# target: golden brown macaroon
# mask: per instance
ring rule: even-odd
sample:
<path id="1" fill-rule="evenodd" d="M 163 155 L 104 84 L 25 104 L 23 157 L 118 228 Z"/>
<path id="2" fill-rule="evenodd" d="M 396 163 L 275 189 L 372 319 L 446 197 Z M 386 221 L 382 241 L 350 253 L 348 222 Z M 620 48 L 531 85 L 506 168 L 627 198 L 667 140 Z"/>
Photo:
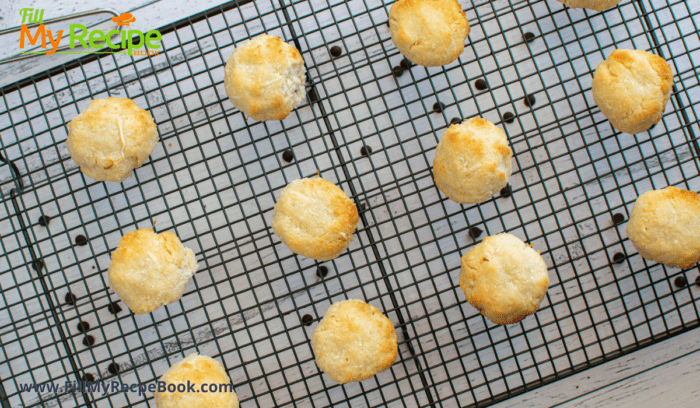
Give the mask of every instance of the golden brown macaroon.
<path id="1" fill-rule="evenodd" d="M 401 53 L 413 63 L 428 67 L 447 65 L 457 59 L 464 49 L 464 42 L 470 32 L 469 23 L 457 0 L 398 0 L 391 7 L 389 14 L 390 31 L 393 42 Z"/>
<path id="2" fill-rule="evenodd" d="M 633 206 L 627 227 L 628 236 L 636 249 L 645 259 L 661 263 L 670 267 L 689 268 L 700 261 L 700 198 L 696 192 L 670 187 L 664 189 L 649 191 L 639 196 Z"/>
<path id="3" fill-rule="evenodd" d="M 631 134 L 639 133 L 647 130 L 661 119 L 670 96 L 673 85 L 673 75 L 670 65 L 662 58 L 642 50 L 627 50 L 619 49 L 612 52 L 610 56 L 597 67 L 592 82 L 592 91 L 594 100 L 603 114 L 611 123 L 613 127 L 619 131 Z"/>
<path id="4" fill-rule="evenodd" d="M 512 152 L 508 145 L 508 141 L 504 132 L 487 120 L 480 118 L 474 118 L 459 124 L 455 124 L 449 127 L 437 147 L 433 165 L 433 173 L 436 186 L 451 200 L 461 204 L 480 203 L 490 198 L 498 191 L 505 187 L 512 172 Z"/>
<path id="5" fill-rule="evenodd" d="M 292 252 L 317 260 L 326 261 L 336 258 L 347 248 L 352 240 L 352 235 L 356 229 L 359 217 L 356 207 L 343 190 L 331 182 L 318 177 L 294 180 L 283 189 L 273 211 L 272 227 L 275 233 L 283 243 L 287 245 Z"/>
<path id="6" fill-rule="evenodd" d="M 230 378 L 222 364 L 212 358 L 194 353 L 169 368 L 159 380 L 165 383 L 166 391 L 154 393 L 156 407 L 161 408 L 239 408 L 238 398 L 233 388 Z M 185 392 L 176 391 L 171 393 L 168 388 L 177 390 L 178 384 L 181 391 L 184 387 Z M 188 382 L 190 386 L 190 390 L 195 392 L 187 392 Z M 216 390 L 211 390 L 215 384 Z"/>
<path id="7" fill-rule="evenodd" d="M 602 11 L 616 6 L 621 0 L 556 0 L 563 4 L 573 8 L 584 8 L 598 11 Z"/>
<path id="8" fill-rule="evenodd" d="M 462 256 L 459 284 L 465 294 L 467 301 L 495 324 L 503 325 L 518 323 L 527 316 L 536 312 L 548 289 L 549 281 L 547 266 L 539 253 L 515 236 L 507 233 L 503 233 L 487 237 Z"/>
<path id="9" fill-rule="evenodd" d="M 360 300 L 345 300 L 331 305 L 314 331 L 311 339 L 311 343 L 317 366 L 333 380 L 341 384 L 353 381 L 361 381 L 371 378 L 377 373 L 389 369 L 395 361 L 398 353 L 396 331 L 391 321 L 373 306 Z"/>
<path id="10" fill-rule="evenodd" d="M 293 109 L 298 106 L 305 96 L 305 76 L 304 61 L 298 50 L 293 46 L 282 41 L 279 37 L 263 34 L 235 49 L 226 63 L 224 81 L 226 91 L 233 105 L 246 115 L 258 121 L 279 120 L 286 118 Z"/>
<path id="11" fill-rule="evenodd" d="M 129 308 L 133 312 L 137 314 L 149 313 L 164 305 L 177 301 L 182 295 L 189 280 L 197 270 L 197 265 L 193 251 L 188 248 L 184 247 L 176 235 L 167 231 L 157 235 L 152 229 L 139 229 L 122 236 L 117 248 L 112 254 L 109 269 L 109 283 L 111 288 Z"/>
<path id="12" fill-rule="evenodd" d="M 151 153 L 159 139 L 156 126 L 152 117 L 148 112 L 138 107 L 136 103 L 129 98 L 110 98 L 92 100 L 87 109 L 72 119 L 68 124 L 67 147 L 71 157 L 83 173 L 97 181 L 121 182 L 132 175 L 132 171 L 142 165 Z"/>

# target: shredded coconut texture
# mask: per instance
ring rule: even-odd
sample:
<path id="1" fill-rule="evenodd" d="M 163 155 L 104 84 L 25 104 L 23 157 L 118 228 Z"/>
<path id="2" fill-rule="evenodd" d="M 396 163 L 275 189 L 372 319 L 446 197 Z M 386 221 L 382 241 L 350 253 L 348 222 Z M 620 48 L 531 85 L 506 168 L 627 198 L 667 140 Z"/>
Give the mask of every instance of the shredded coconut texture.
<path id="1" fill-rule="evenodd" d="M 347 248 L 352 240 L 352 235 L 356 229 L 359 218 L 356 205 L 347 197 L 344 191 L 331 182 L 320 178 L 306 178 L 293 181 L 284 188 L 274 208 L 273 215 L 272 228 L 281 241 L 287 245 L 292 252 L 317 260 L 328 260 L 336 258 Z"/>
<path id="2" fill-rule="evenodd" d="M 284 42 L 278 37 L 264 34 L 234 49 L 226 64 L 224 78 L 225 89 L 234 106 L 253 119 L 258 121 L 281 120 L 287 117 L 291 111 L 301 103 L 305 96 L 305 76 L 304 61 L 297 49 L 291 45 Z"/>

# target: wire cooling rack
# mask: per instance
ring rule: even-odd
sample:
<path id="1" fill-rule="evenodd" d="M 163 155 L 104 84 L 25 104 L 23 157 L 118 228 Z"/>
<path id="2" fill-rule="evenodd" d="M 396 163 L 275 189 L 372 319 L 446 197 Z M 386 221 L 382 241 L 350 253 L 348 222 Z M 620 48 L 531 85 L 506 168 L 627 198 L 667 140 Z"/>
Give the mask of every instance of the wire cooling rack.
<path id="1" fill-rule="evenodd" d="M 3 406 L 154 406 L 152 396 L 133 393 L 20 392 L 21 384 L 89 380 L 148 383 L 192 351 L 209 355 L 224 363 L 244 407 L 446 407 L 483 406 L 526 391 L 699 325 L 700 288 L 682 283 L 695 281 L 699 270 L 680 271 L 642 260 L 625 236 L 625 221 L 635 198 L 644 191 L 669 185 L 700 190 L 698 134 L 700 43 L 700 2 L 656 0 L 627 1 L 602 13 L 565 8 L 557 1 L 460 1 L 473 28 L 460 60 L 439 69 L 407 65 L 393 45 L 387 24 L 389 1 L 370 0 L 237 1 L 162 28 L 165 52 L 153 57 L 89 56 L 0 90 L 0 131 L 2 142 L 0 229 L 3 256 L 0 260 L 0 400 Z M 467 303 L 458 285 L 459 256 L 488 234 L 510 231 L 540 249 L 549 267 L 551 285 L 538 313 L 517 324 L 504 327 L 492 325 Z M 111 96 L 130 97 L 153 114 L 162 139 L 148 161 L 123 183 L 97 183 L 79 173 L 65 148 L 66 124 L 93 99 Z M 308 67 L 308 99 L 284 121 L 248 122 L 227 100 L 222 81 L 225 61 L 236 45 L 264 32 L 282 37 L 299 48 Z M 200 267 L 181 300 L 147 315 L 132 315 L 107 286 L 109 256 L 123 234 L 156 223 L 157 231 L 172 230 L 195 252 Z M 367 381 L 339 386 L 318 371 L 308 341 L 317 322 L 332 302 L 350 298 L 365 299 L 383 311 L 397 327 L 400 353 L 393 368 Z M 359 207 L 361 222 L 348 251 L 334 261 L 321 263 L 290 253 L 269 228 L 275 198 L 288 182 L 317 173 L 347 191 Z M 430 171 L 436 144 L 452 121 L 482 115 L 506 131 L 514 153 L 514 171 L 509 188 L 481 205 L 460 206 L 444 198 L 434 186 Z M 648 132 L 632 135 L 616 133 L 594 104 L 589 88 L 595 66 L 617 47 L 649 50 L 669 60 L 675 75 L 673 95 L 662 121 Z"/>

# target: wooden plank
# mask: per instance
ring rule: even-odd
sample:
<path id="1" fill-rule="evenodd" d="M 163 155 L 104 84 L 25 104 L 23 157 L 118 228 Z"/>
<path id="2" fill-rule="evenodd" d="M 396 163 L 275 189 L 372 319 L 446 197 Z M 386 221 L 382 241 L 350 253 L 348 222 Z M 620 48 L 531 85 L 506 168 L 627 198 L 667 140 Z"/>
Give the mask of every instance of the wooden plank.
<path id="1" fill-rule="evenodd" d="M 131 11 L 136 20 L 129 28 L 140 30 L 144 32 L 178 21 L 188 16 L 199 13 L 230 1 L 226 0 L 171 1 L 136 0 L 122 0 L 117 3 L 105 0 L 91 1 L 49 0 L 32 1 L 31 7 L 45 10 L 44 19 L 54 18 L 99 9 L 111 9 L 119 13 Z M 13 83 L 56 66 L 67 63 L 83 56 L 79 54 L 64 54 L 51 57 L 32 58 L 18 62 L 0 65 L 0 87 Z M 0 6 L 0 30 L 19 26 L 21 22 L 20 10 L 27 6 L 26 2 L 16 1 L 10 1 L 9 4 Z M 89 26 L 105 20 L 110 23 L 101 24 L 95 28 L 106 29 L 113 29 L 113 23 L 109 22 L 111 14 L 102 13 L 94 16 L 65 22 L 57 23 L 54 30 L 64 29 L 64 37 L 67 37 L 67 25 L 71 23 L 81 23 Z M 0 48 L 0 60 L 17 55 L 19 50 L 19 32 L 0 36 L 5 46 Z"/>
<path id="2" fill-rule="evenodd" d="M 697 377 L 700 372 L 700 329 L 695 329 L 601 365 L 507 400 L 493 406 L 495 408 L 508 408 L 513 407 L 524 408 L 548 406 L 576 407 L 595 406 L 635 406 L 639 407 L 664 406 L 682 407 L 687 406 L 697 406 L 700 396 L 697 386 Z"/>
<path id="3" fill-rule="evenodd" d="M 690 354 L 685 355 L 649 370 L 606 387 L 584 395 L 561 405 L 562 408 L 569 407 L 574 408 L 597 407 L 601 406 L 634 407 L 646 406 L 653 407 L 669 406 L 678 407 L 697 407 L 700 403 L 700 390 L 697 386 L 697 376 L 700 371 L 700 351 L 696 351 Z"/>

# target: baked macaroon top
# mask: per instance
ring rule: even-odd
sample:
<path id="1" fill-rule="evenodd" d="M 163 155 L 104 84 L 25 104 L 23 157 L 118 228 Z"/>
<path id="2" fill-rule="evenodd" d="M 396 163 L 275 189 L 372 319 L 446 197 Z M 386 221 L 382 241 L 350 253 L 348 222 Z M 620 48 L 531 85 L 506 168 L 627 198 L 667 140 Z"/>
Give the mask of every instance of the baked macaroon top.
<path id="1" fill-rule="evenodd" d="M 110 97 L 92 100 L 87 108 L 68 123 L 67 147 L 71 157 L 83 173 L 97 181 L 121 182 L 132 175 L 133 169 L 140 167 L 150 155 L 159 139 L 156 126 L 150 113 L 140 108 L 131 99 Z"/>
<path id="2" fill-rule="evenodd" d="M 413 63 L 428 67 L 447 65 L 457 59 L 464 49 L 464 42 L 470 32 L 469 23 L 457 0 L 397 0 L 390 8 L 389 17 L 390 33 L 394 43 L 401 53 Z"/>
<path id="3" fill-rule="evenodd" d="M 598 11 L 602 11 L 616 6 L 621 0 L 556 0 L 563 4 L 573 8 L 584 8 L 593 10 Z"/>
<path id="4" fill-rule="evenodd" d="M 163 306 L 176 301 L 181 297 L 189 280 L 197 270 L 197 265 L 193 251 L 183 246 L 177 236 L 171 232 L 165 232 L 157 234 L 151 229 L 146 228 L 136 230 L 126 234 L 120 240 L 116 250 L 111 255 L 111 262 L 108 270 L 110 287 L 114 291 L 133 313 L 140 314 L 149 313 Z"/>
<path id="5" fill-rule="evenodd" d="M 311 339 L 311 343 L 317 366 L 333 380 L 341 384 L 353 381 L 362 381 L 390 368 L 395 361 L 398 353 L 396 331 L 390 320 L 375 307 L 360 300 L 345 300 L 331 305 L 314 331 Z"/>
<path id="6" fill-rule="evenodd" d="M 507 233 L 503 233 L 487 237 L 462 256 L 459 284 L 465 294 L 467 301 L 495 324 L 505 325 L 519 322 L 527 316 L 536 312 L 548 289 L 549 281 L 547 266 L 540 254 L 517 237 Z"/>
<path id="7" fill-rule="evenodd" d="M 627 234 L 637 251 L 646 259 L 664 264 L 671 267 L 690 268 L 700 260 L 700 197 L 694 192 L 670 186 L 664 189 L 648 191 L 638 197 L 632 208 L 627 226 Z"/>
<path id="8" fill-rule="evenodd" d="M 225 66 L 224 85 L 232 104 L 246 115 L 258 121 L 279 120 L 286 118 L 289 114 L 305 97 L 305 76 L 304 61 L 298 50 L 293 46 L 284 42 L 280 37 L 263 34 L 234 49 Z"/>
<path id="9" fill-rule="evenodd" d="M 504 132 L 487 120 L 476 117 L 459 124 L 451 125 L 445 132 L 437 147 L 433 165 L 433 173 L 436 186 L 451 200 L 461 204 L 480 203 L 492 197 L 496 192 L 505 187 L 512 172 L 512 152 L 508 145 L 508 140 Z"/>
<path id="10" fill-rule="evenodd" d="M 239 408 L 239 401 L 237 395 L 233 389 L 230 378 L 222 364 L 210 357 L 194 353 L 169 368 L 159 380 L 168 384 L 185 384 L 190 383 L 194 387 L 194 392 L 168 392 L 154 393 L 156 407 L 161 408 Z M 217 392 L 210 392 L 211 384 L 217 384 Z M 206 390 L 200 387 L 206 383 Z M 226 386 L 222 392 L 221 385 Z"/>
<path id="11" fill-rule="evenodd" d="M 287 245 L 292 252 L 314 259 L 324 261 L 334 259 L 349 246 L 359 221 L 357 208 L 344 191 L 330 181 L 317 177 L 297 179 L 291 182 L 282 190 L 273 211 L 272 227 L 275 233 L 283 243 Z"/>
<path id="12" fill-rule="evenodd" d="M 647 130 L 661 119 L 673 87 L 673 74 L 670 66 L 663 58 L 642 50 L 633 50 L 617 49 L 611 53 L 607 59 L 599 64 L 595 71 L 592 83 L 592 91 L 594 100 L 603 114 L 618 131 L 633 134 L 639 133 Z"/>

